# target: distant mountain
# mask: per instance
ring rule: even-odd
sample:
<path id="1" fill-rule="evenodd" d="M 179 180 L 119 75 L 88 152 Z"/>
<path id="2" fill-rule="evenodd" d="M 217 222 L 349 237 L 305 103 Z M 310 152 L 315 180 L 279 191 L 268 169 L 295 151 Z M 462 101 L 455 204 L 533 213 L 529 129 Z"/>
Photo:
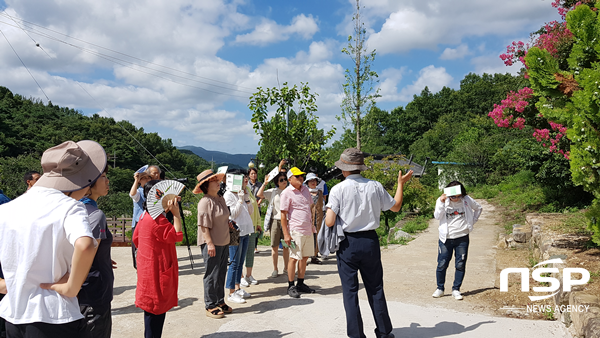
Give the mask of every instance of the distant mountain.
<path id="1" fill-rule="evenodd" d="M 238 166 L 242 168 L 247 168 L 248 164 L 251 160 L 251 159 L 256 157 L 256 154 L 231 154 L 223 152 L 217 151 L 213 151 L 207 150 L 201 147 L 191 146 L 184 146 L 182 147 L 178 147 L 178 149 L 182 149 L 189 150 L 209 162 L 214 161 L 217 165 L 226 164 L 232 164 Z"/>

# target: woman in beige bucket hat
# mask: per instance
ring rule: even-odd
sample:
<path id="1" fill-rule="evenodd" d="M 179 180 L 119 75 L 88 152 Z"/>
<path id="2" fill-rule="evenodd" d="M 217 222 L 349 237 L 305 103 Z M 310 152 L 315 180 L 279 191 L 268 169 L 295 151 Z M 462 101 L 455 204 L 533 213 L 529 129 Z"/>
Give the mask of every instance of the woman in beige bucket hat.
<path id="1" fill-rule="evenodd" d="M 103 172 L 107 164 L 105 151 L 100 144 L 87 140 L 78 142 L 68 141 L 44 151 L 41 161 L 44 174 L 28 192 L 10 203 L 0 206 L 0 260 L 6 279 L 0 281 L 0 291 L 8 293 L 0 305 L 0 315 L 7 320 L 6 326 L 8 335 L 16 337 L 81 337 L 86 324 L 80 311 L 76 296 L 86 278 L 95 254 L 96 243 L 90 230 L 86 209 L 78 200 L 83 197 L 91 185 Z"/>

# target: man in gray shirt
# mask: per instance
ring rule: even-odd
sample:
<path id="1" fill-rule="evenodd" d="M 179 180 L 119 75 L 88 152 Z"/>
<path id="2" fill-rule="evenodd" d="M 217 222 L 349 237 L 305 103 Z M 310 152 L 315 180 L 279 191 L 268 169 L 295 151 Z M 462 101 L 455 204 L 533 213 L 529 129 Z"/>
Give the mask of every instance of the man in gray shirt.
<path id="1" fill-rule="evenodd" d="M 377 337 L 393 338 L 391 322 L 388 311 L 383 288 L 383 271 L 378 236 L 375 230 L 379 227 L 380 215 L 381 211 L 389 210 L 397 212 L 402 208 L 403 186 L 412 176 L 412 170 L 402 176 L 401 170 L 398 174 L 398 186 L 394 197 L 390 196 L 380 183 L 365 178 L 360 175 L 361 171 L 367 170 L 362 152 L 354 148 L 348 148 L 341 154 L 340 159 L 335 164 L 343 173 L 345 180 L 332 188 L 329 197 L 328 208 L 325 222 L 328 227 L 334 226 L 337 222 L 341 224 L 345 237 L 340 243 L 337 255 L 338 272 L 341 280 L 347 323 L 347 331 L 348 337 L 364 338 L 363 324 L 358 301 L 358 270 L 360 272 L 374 317 L 376 325 L 375 333 Z"/>

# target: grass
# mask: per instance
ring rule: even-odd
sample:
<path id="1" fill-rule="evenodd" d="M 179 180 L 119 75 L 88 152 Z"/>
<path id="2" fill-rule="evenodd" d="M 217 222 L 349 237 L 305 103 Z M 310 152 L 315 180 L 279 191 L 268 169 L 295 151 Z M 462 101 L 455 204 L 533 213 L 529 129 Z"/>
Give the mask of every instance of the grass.
<path id="1" fill-rule="evenodd" d="M 539 260 L 536 258 L 534 256 L 531 250 L 530 250 L 528 258 L 528 262 L 530 267 L 532 268 L 539 263 Z"/>
<path id="2" fill-rule="evenodd" d="M 271 246 L 271 240 L 269 236 L 263 234 L 263 237 L 258 239 L 258 245 L 263 246 Z"/>
<path id="3" fill-rule="evenodd" d="M 599 271 L 595 272 L 590 271 L 590 278 L 589 283 L 593 283 L 596 282 L 597 278 L 600 277 L 600 269 Z"/>
<path id="4" fill-rule="evenodd" d="M 428 228 L 429 224 L 429 217 L 427 216 L 419 216 L 417 217 L 409 220 L 402 226 L 402 230 L 410 234 L 415 234 L 420 232 Z"/>
<path id="5" fill-rule="evenodd" d="M 555 308 L 551 307 L 545 310 L 543 314 L 546 321 L 547 320 L 551 321 L 555 320 L 554 315 L 554 309 Z"/>
<path id="6" fill-rule="evenodd" d="M 380 242 L 380 246 L 386 247 L 387 246 L 393 244 L 407 245 L 412 239 L 402 237 L 397 239 L 394 238 L 394 234 L 398 229 L 391 225 L 389 234 L 385 230 L 383 218 L 380 222 L 380 226 L 377 230 Z M 402 226 L 401 230 L 410 234 L 416 234 L 428 228 L 430 216 L 420 215 L 422 216 L 412 217 L 405 222 Z M 394 224 L 400 220 L 404 219 L 405 214 L 399 214 L 394 220 L 390 220 L 390 224 Z"/>
<path id="7" fill-rule="evenodd" d="M 561 217 L 556 219 L 558 220 L 551 225 L 550 229 L 557 232 L 566 233 L 571 233 L 588 234 L 589 232 L 587 228 L 587 220 L 583 212 L 579 212 L 573 213 L 564 213 L 559 216 Z"/>
<path id="8" fill-rule="evenodd" d="M 394 244 L 407 245 L 413 239 L 410 239 L 402 237 L 403 238 L 395 239 L 391 239 L 388 243 L 388 245 Z"/>
<path id="9" fill-rule="evenodd" d="M 557 225 L 552 229 L 566 233 L 583 233 L 587 232 L 587 221 L 584 215 L 579 208 L 571 206 L 561 207 L 558 202 L 548 195 L 548 191 L 543 188 L 536 182 L 534 173 L 530 171 L 523 171 L 507 178 L 497 185 L 483 185 L 475 187 L 469 187 L 468 190 L 471 197 L 476 198 L 487 199 L 494 204 L 501 207 L 496 211 L 502 215 L 502 224 L 507 234 L 512 233 L 512 224 L 524 224 L 526 214 L 534 212 L 547 213 L 560 213 L 562 222 L 557 222 Z"/>

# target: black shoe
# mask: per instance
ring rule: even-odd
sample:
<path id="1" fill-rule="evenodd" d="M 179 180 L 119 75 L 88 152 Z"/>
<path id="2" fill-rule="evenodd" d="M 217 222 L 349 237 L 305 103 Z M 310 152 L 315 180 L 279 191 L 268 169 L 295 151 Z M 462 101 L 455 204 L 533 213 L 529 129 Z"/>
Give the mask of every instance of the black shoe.
<path id="1" fill-rule="evenodd" d="M 312 257 L 310 261 L 312 264 L 316 264 L 320 265 L 323 264 L 322 261 L 315 257 L 314 257 L 313 258 Z"/>
<path id="2" fill-rule="evenodd" d="M 300 295 L 296 286 L 290 286 L 287 292 L 290 297 L 295 298 L 300 298 Z"/>
<path id="3" fill-rule="evenodd" d="M 305 284 L 300 284 L 296 287 L 298 292 L 305 293 L 314 293 L 316 292 L 315 289 L 313 289 L 309 287 Z"/>

